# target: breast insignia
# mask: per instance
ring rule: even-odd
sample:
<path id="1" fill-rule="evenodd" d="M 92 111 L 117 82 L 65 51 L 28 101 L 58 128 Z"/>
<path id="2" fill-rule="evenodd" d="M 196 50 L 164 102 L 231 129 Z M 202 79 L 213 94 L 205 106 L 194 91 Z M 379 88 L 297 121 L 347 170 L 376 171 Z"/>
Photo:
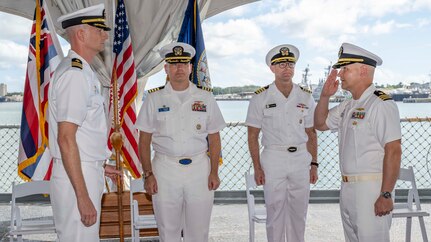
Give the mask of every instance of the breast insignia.
<path id="1" fill-rule="evenodd" d="M 74 67 L 81 69 L 83 69 L 82 61 L 80 59 L 76 58 L 72 58 L 71 62 L 71 66 Z"/>
<path id="2" fill-rule="evenodd" d="M 263 92 L 269 88 L 269 85 L 266 86 L 258 89 L 253 93 L 258 94 L 259 94 Z"/>
<path id="3" fill-rule="evenodd" d="M 312 94 L 312 91 L 306 88 L 300 86 L 300 89 L 305 92 L 311 94 Z"/>
<path id="4" fill-rule="evenodd" d="M 161 90 L 165 88 L 165 86 L 161 86 L 159 87 L 158 87 L 148 90 L 148 93 L 153 93 L 157 91 Z"/>
<path id="5" fill-rule="evenodd" d="M 391 100 L 392 100 L 392 97 L 391 96 L 387 94 L 382 91 L 378 90 L 377 90 L 373 93 L 377 96 L 384 101 Z"/>
<path id="6" fill-rule="evenodd" d="M 208 87 L 200 86 L 198 86 L 196 87 L 205 91 L 211 92 L 212 94 L 213 90 L 213 89 Z"/>

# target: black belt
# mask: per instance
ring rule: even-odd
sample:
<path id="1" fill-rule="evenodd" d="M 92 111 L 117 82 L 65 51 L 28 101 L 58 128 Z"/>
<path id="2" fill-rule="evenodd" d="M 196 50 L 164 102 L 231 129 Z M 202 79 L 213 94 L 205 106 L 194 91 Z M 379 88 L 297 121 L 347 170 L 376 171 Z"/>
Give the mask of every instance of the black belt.
<path id="1" fill-rule="evenodd" d="M 296 146 L 286 146 L 272 145 L 268 145 L 270 146 L 266 146 L 264 147 L 270 150 L 283 151 L 287 151 L 292 153 L 297 151 L 300 147 Z"/>
<path id="2" fill-rule="evenodd" d="M 188 165 L 192 163 L 192 159 L 188 158 L 183 158 L 185 159 L 181 159 L 180 158 L 179 163 L 183 165 Z"/>

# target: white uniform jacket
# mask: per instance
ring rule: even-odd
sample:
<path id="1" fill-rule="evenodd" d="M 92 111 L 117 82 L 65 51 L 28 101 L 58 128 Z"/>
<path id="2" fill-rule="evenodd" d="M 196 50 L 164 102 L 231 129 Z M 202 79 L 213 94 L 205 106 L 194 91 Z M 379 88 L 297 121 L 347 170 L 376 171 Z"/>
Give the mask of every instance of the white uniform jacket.
<path id="1" fill-rule="evenodd" d="M 217 133 L 226 126 L 224 119 L 212 93 L 197 88 L 194 84 L 190 83 L 186 91 L 186 97 L 182 103 L 177 96 L 173 94 L 173 90 L 169 82 L 163 87 L 155 88 L 160 90 L 150 92 L 146 98 L 140 110 L 136 124 L 136 127 L 140 130 L 148 133 L 152 133 L 152 142 L 154 150 L 159 153 L 174 157 L 189 157 L 206 152 L 208 148 L 207 140 L 206 139 L 208 134 Z"/>
<path id="2" fill-rule="evenodd" d="M 75 124 L 79 126 L 76 134 L 76 139 L 79 150 L 81 161 L 102 161 L 107 159 L 111 153 L 107 146 L 107 129 L 106 118 L 104 108 L 104 99 L 100 92 L 100 84 L 96 75 L 87 62 L 75 52 L 70 50 L 68 54 L 60 63 L 55 72 L 53 80 L 50 84 L 49 93 L 49 138 L 50 150 L 53 157 L 57 159 L 61 159 L 61 153 L 57 142 L 58 132 L 58 122 L 66 121 Z"/>
<path id="3" fill-rule="evenodd" d="M 266 87 L 267 90 L 255 95 L 250 101 L 246 122 L 246 126 L 249 126 L 262 129 L 262 146 L 276 145 L 285 146 L 298 146 L 307 142 L 308 138 L 304 128 L 313 127 L 315 103 L 309 91 L 301 88 L 296 84 L 294 84 L 290 94 L 287 98 L 279 91 L 274 82 Z"/>
<path id="4" fill-rule="evenodd" d="M 378 173 L 382 173 L 384 153 L 384 147 L 386 143 L 396 140 L 401 139 L 401 132 L 399 112 L 396 103 L 388 96 L 371 85 L 362 95 L 358 100 L 347 100 L 330 110 L 325 124 L 332 130 L 339 132 L 339 145 L 340 169 L 343 175 Z"/>

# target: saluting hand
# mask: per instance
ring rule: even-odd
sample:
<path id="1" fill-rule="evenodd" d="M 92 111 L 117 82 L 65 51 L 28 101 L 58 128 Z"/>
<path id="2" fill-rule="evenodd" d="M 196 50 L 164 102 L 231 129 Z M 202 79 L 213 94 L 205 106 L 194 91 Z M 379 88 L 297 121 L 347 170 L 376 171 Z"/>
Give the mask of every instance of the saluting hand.
<path id="1" fill-rule="evenodd" d="M 154 175 L 151 175 L 145 179 L 144 188 L 146 192 L 150 195 L 153 195 L 157 193 L 158 191 L 157 181 Z"/>
<path id="2" fill-rule="evenodd" d="M 329 97 L 335 94 L 338 89 L 339 81 L 337 80 L 337 76 L 338 72 L 336 69 L 332 69 L 322 89 L 321 96 L 324 97 Z"/>

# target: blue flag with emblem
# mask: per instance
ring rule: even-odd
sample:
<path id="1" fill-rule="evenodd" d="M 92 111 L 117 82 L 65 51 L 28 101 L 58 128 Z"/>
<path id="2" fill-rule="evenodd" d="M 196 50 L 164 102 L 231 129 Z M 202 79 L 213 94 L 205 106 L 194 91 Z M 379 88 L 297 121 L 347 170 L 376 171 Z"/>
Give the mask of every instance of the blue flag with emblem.
<path id="1" fill-rule="evenodd" d="M 179 35 L 178 42 L 188 43 L 195 48 L 196 52 L 195 56 L 191 62 L 193 64 L 192 79 L 191 81 L 195 84 L 199 86 L 211 88 L 211 83 L 208 66 L 203 35 L 200 18 L 198 5 L 197 0 L 189 0 L 185 15 Z"/>
<path id="2" fill-rule="evenodd" d="M 198 5 L 197 0 L 189 0 L 180 32 L 178 38 L 178 42 L 188 43 L 195 48 L 196 53 L 194 57 L 191 61 L 193 65 L 192 78 L 191 80 L 195 85 L 205 87 L 211 88 L 211 82 L 208 65 L 201 23 Z M 220 153 L 219 164 L 221 165 L 223 162 L 221 151 Z M 208 153 L 209 156 L 209 150 Z"/>

